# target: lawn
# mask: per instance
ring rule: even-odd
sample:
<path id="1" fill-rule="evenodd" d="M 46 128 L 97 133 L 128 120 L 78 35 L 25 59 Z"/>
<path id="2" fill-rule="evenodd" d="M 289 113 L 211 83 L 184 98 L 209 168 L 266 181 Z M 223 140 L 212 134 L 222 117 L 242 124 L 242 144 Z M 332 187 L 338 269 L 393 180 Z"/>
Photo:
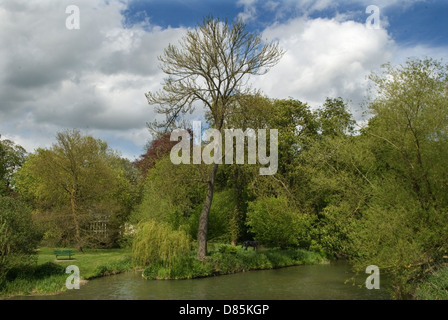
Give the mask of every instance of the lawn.
<path id="1" fill-rule="evenodd" d="M 120 270 L 131 265 L 131 256 L 132 254 L 131 249 L 86 249 L 82 252 L 72 248 L 57 248 L 59 250 L 72 250 L 73 253 L 72 260 L 64 260 L 69 259 L 61 255 L 57 261 L 53 252 L 56 248 L 41 247 L 38 252 L 38 266 L 48 262 L 52 262 L 62 266 L 65 268 L 70 265 L 74 265 L 79 266 L 81 278 L 86 280 L 105 275 L 99 271 L 104 270 L 106 266 L 109 270 L 110 274 L 121 272 L 126 270 Z M 119 270 L 113 270 L 114 265 Z"/>
<path id="2" fill-rule="evenodd" d="M 65 272 L 67 266 L 74 265 L 78 267 L 80 272 L 80 276 L 82 280 L 87 280 L 103 276 L 111 275 L 128 271 L 134 269 L 132 262 L 131 249 L 85 249 L 83 253 L 71 248 L 57 248 L 39 247 L 37 254 L 37 265 L 30 267 L 17 268 L 10 271 L 8 275 L 8 280 L 5 286 L 0 289 L 0 297 L 7 297 L 16 295 L 43 294 L 53 294 L 62 292 L 67 290 L 65 283 L 68 276 Z M 68 258 L 60 256 L 58 261 L 52 251 L 57 250 L 72 250 L 73 255 L 71 260 L 63 260 Z"/>

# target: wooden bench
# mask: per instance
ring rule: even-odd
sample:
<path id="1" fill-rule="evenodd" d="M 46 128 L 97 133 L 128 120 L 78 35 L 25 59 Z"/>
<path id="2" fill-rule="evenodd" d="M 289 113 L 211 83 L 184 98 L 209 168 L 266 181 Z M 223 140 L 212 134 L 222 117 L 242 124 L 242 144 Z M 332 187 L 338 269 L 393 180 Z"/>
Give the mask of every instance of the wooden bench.
<path id="1" fill-rule="evenodd" d="M 72 250 L 54 250 L 54 254 L 55 254 L 57 260 L 58 260 L 58 256 L 68 256 L 70 260 L 72 255 L 73 255 Z"/>

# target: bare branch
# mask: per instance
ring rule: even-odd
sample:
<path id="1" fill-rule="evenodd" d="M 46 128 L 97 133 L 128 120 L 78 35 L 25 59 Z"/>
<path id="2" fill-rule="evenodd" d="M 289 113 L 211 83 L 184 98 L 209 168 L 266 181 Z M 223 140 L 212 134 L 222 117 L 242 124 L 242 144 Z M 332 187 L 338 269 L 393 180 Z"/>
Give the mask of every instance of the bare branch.
<path id="1" fill-rule="evenodd" d="M 165 126 L 170 126 L 183 114 L 193 111 L 195 102 L 203 103 L 209 110 L 213 117 L 214 124 L 219 130 L 224 121 L 230 106 L 237 98 L 238 94 L 248 93 L 247 82 L 250 76 L 263 75 L 278 62 L 284 53 L 275 42 L 264 43 L 259 35 L 247 31 L 246 26 L 241 20 L 237 20 L 233 24 L 208 17 L 194 29 L 188 31 L 177 47 L 171 44 L 164 50 L 164 54 L 159 58 L 162 71 L 168 75 L 162 90 L 157 92 L 148 92 L 146 96 L 149 104 L 156 105 L 156 111 L 166 116 Z"/>

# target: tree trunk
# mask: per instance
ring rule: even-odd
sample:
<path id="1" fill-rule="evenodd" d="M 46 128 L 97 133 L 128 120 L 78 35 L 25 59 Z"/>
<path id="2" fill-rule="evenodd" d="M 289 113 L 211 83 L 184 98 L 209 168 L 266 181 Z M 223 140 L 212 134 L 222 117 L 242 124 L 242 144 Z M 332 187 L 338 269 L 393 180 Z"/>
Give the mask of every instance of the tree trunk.
<path id="1" fill-rule="evenodd" d="M 76 213 L 75 198 L 75 190 L 73 189 L 72 188 L 70 196 L 72 213 L 74 223 L 75 227 L 75 237 L 77 244 L 77 250 L 81 252 L 83 252 L 82 246 L 81 243 L 80 231 L 79 224 Z"/>
<path id="2" fill-rule="evenodd" d="M 218 164 L 213 164 L 213 165 L 208 183 L 207 193 L 203 208 L 201 212 L 199 223 L 198 234 L 198 252 L 197 256 L 198 260 L 203 261 L 207 254 L 207 245 L 208 223 L 209 213 L 211 206 L 213 198 L 215 179 L 218 167 Z"/>

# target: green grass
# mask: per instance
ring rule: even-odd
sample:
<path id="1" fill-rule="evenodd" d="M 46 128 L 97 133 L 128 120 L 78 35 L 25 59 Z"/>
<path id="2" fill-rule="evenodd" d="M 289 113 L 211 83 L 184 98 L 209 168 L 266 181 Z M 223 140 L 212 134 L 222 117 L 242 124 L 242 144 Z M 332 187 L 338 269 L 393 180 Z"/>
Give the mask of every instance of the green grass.
<path id="1" fill-rule="evenodd" d="M 236 250 L 223 250 L 221 246 L 215 251 L 211 252 L 206 261 L 202 262 L 198 261 L 194 253 L 177 257 L 169 264 L 165 264 L 161 262 L 155 263 L 145 268 L 143 272 L 144 279 L 190 279 L 218 275 L 222 275 L 253 270 L 273 269 L 277 268 L 307 264 L 311 264 L 326 263 L 327 261 L 321 254 L 299 249 L 290 249 L 282 250 L 278 249 L 250 250 L 245 250 L 240 247 L 236 247 Z"/>
<path id="2" fill-rule="evenodd" d="M 417 299 L 422 300 L 448 300 L 448 267 L 445 266 L 428 276 L 423 283 L 419 285 L 417 289 L 416 294 Z"/>
<path id="3" fill-rule="evenodd" d="M 0 297 L 4 297 L 16 295 L 43 294 L 52 294 L 61 292 L 66 290 L 65 282 L 69 274 L 65 273 L 66 266 L 73 265 L 79 267 L 81 279 L 86 280 L 119 273 L 134 269 L 132 262 L 132 254 L 130 249 L 85 249 L 83 253 L 71 248 L 56 248 L 40 247 L 38 253 L 36 266 L 16 268 L 10 271 L 8 275 L 7 281 L 0 290 Z M 60 256 L 58 261 L 53 253 L 54 249 L 66 249 L 71 250 L 74 254 L 71 260 L 62 260 L 67 258 Z"/>
<path id="4" fill-rule="evenodd" d="M 132 254 L 131 249 L 84 249 L 84 252 L 78 252 L 77 250 L 69 248 L 62 248 L 65 250 L 72 250 L 74 254 L 71 260 L 64 261 L 65 257 L 59 257 L 61 261 L 57 261 L 53 252 L 56 248 L 40 248 L 38 255 L 38 265 L 48 262 L 53 262 L 64 267 L 65 268 L 70 265 L 77 265 L 80 269 L 80 274 L 82 279 L 87 280 L 101 276 L 111 274 L 113 274 L 113 269 L 117 269 L 115 273 L 122 272 L 131 269 L 131 258 Z M 103 274 L 99 271 L 106 269 Z"/>

